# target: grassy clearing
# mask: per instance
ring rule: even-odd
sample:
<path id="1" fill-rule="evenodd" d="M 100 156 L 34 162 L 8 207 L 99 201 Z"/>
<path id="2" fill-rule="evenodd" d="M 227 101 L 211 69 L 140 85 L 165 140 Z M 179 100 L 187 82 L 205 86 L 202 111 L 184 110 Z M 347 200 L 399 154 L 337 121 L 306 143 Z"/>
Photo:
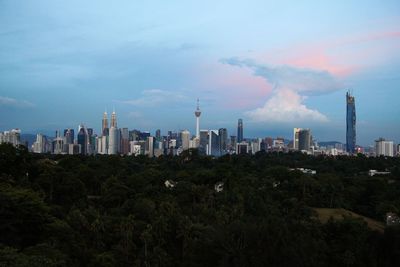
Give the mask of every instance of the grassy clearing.
<path id="1" fill-rule="evenodd" d="M 347 216 L 347 217 L 360 218 L 364 220 L 367 224 L 370 229 L 375 230 L 381 232 L 383 232 L 385 227 L 384 223 L 382 223 L 378 221 L 372 219 L 342 208 L 338 209 L 328 208 L 313 208 L 317 213 L 318 214 L 318 218 L 322 223 L 326 223 L 331 217 L 335 220 L 340 220 Z"/>

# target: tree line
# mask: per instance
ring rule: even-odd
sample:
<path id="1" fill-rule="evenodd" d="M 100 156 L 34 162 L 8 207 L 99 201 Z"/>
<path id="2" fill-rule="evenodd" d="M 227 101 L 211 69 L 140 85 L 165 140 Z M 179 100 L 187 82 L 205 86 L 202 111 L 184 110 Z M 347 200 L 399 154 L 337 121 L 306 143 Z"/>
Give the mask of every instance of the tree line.
<path id="1" fill-rule="evenodd" d="M 199 155 L 197 150 L 184 151 L 180 156 L 163 156 L 158 158 L 98 155 L 94 156 L 44 155 L 29 153 L 24 146 L 16 147 L 4 143 L 0 147 L 0 266 L 400 266 L 400 226 L 387 226 L 383 233 L 369 228 L 365 220 L 345 216 L 340 220 L 332 219 L 322 223 L 313 208 L 343 208 L 384 223 L 387 212 L 400 213 L 400 158 L 368 158 L 361 155 L 354 157 L 309 156 L 299 153 L 270 153 L 260 152 L 255 155 L 228 155 L 218 158 Z M 368 169 L 391 171 L 387 176 L 368 176 Z M 316 170 L 316 175 L 305 174 L 295 168 L 307 168 Z M 215 189 L 216 183 L 223 183 L 223 190 L 219 193 Z M 168 179 L 173 186 L 164 185 Z"/>

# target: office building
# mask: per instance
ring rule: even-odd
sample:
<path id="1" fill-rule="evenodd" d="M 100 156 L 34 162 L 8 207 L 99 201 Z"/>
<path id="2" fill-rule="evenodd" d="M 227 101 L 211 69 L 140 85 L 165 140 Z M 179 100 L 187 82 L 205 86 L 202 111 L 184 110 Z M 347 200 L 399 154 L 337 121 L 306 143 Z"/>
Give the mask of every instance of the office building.
<path id="1" fill-rule="evenodd" d="M 17 146 L 21 144 L 20 138 L 21 132 L 21 130 L 19 129 L 13 129 L 9 131 L 0 132 L 0 143 L 9 143 L 13 145 L 13 146 Z"/>
<path id="2" fill-rule="evenodd" d="M 102 135 L 104 136 L 108 136 L 109 134 L 108 117 L 108 115 L 106 111 L 105 111 L 103 115 L 102 124 Z"/>
<path id="3" fill-rule="evenodd" d="M 118 153 L 119 139 L 119 133 L 118 129 L 112 126 L 111 126 L 109 130 L 108 150 L 108 154 L 112 155 Z"/>
<path id="4" fill-rule="evenodd" d="M 207 130 L 201 130 L 200 133 L 200 134 L 199 153 L 203 154 L 207 154 L 208 152 L 209 133 L 209 131 Z"/>
<path id="5" fill-rule="evenodd" d="M 349 153 L 354 154 L 355 152 L 356 140 L 356 117 L 355 100 L 354 96 L 351 95 L 348 91 L 346 94 L 347 113 L 346 111 L 346 151 Z"/>
<path id="6" fill-rule="evenodd" d="M 249 150 L 249 147 L 247 142 L 243 141 L 239 143 L 237 143 L 236 148 L 236 154 L 248 154 Z"/>
<path id="7" fill-rule="evenodd" d="M 301 129 L 298 133 L 299 140 L 298 143 L 298 150 L 303 151 L 309 151 L 311 147 L 311 133 L 310 129 Z"/>
<path id="8" fill-rule="evenodd" d="M 239 143 L 243 141 L 243 123 L 242 119 L 240 119 L 238 120 L 237 133 L 237 143 Z"/>
<path id="9" fill-rule="evenodd" d="M 294 128 L 293 133 L 293 144 L 292 148 L 295 150 L 299 150 L 299 132 L 303 129 L 299 128 Z"/>
<path id="10" fill-rule="evenodd" d="M 73 129 L 67 128 L 69 129 L 64 129 L 65 144 L 73 144 L 75 139 L 74 138 L 74 129 Z"/>
<path id="11" fill-rule="evenodd" d="M 45 136 L 41 134 L 37 134 L 36 137 L 36 141 L 33 143 L 32 148 L 32 149 L 34 153 L 46 153 L 47 151 L 47 140 Z"/>
<path id="12" fill-rule="evenodd" d="M 117 121 L 115 109 L 112 113 L 111 117 L 111 121 L 110 128 L 112 127 L 117 128 Z"/>
<path id="13" fill-rule="evenodd" d="M 187 130 L 185 130 L 181 132 L 181 139 L 180 137 L 181 141 L 182 145 L 181 145 L 183 150 L 185 150 L 189 149 L 190 145 L 190 132 Z"/>
<path id="14" fill-rule="evenodd" d="M 86 129 L 84 125 L 82 124 L 80 125 L 79 126 L 77 138 L 77 142 L 80 146 L 80 152 L 82 155 L 86 155 L 87 154 L 88 142 L 88 134 Z"/>
<path id="15" fill-rule="evenodd" d="M 129 133 L 128 128 L 123 128 L 119 131 L 121 132 L 120 138 L 121 136 L 120 143 L 121 151 L 120 151 L 122 155 L 127 155 L 129 151 Z"/>
<path id="16" fill-rule="evenodd" d="M 228 147 L 228 133 L 226 128 L 220 128 L 218 131 L 219 140 L 220 150 L 221 155 L 223 155 L 227 153 Z"/>
<path id="17" fill-rule="evenodd" d="M 146 138 L 145 149 L 145 155 L 147 155 L 149 157 L 154 157 L 154 137 L 150 136 Z"/>
<path id="18" fill-rule="evenodd" d="M 161 130 L 159 129 L 157 129 L 155 133 L 155 137 L 157 141 L 161 141 Z"/>
<path id="19" fill-rule="evenodd" d="M 394 145 L 393 141 L 388 141 L 383 138 L 379 138 L 379 139 L 375 141 L 375 150 L 376 156 L 384 156 L 393 157 L 394 155 L 394 150 L 393 152 Z"/>
<path id="20" fill-rule="evenodd" d="M 208 153 L 206 154 L 210 155 L 215 156 L 220 156 L 220 148 L 218 132 L 217 130 L 210 130 L 209 132 Z"/>

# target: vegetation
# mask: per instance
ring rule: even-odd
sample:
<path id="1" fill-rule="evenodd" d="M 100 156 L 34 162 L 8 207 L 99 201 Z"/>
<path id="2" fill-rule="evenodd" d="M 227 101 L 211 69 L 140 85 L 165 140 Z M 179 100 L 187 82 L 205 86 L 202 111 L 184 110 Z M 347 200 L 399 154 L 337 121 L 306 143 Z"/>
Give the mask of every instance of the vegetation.
<path id="1" fill-rule="evenodd" d="M 254 156 L 245 155 L 214 158 L 199 156 L 196 150 L 185 151 L 181 156 L 156 158 L 121 156 L 60 156 L 31 154 L 23 147 L 16 148 L 4 143 L 0 148 L 0 266 L 400 266 L 400 229 L 397 225 L 383 228 L 386 212 L 400 212 L 400 158 L 336 157 L 311 157 L 298 153 L 259 153 Z M 368 169 L 389 170 L 392 175 L 368 177 Z M 313 168 L 318 174 L 310 175 L 289 168 Z M 342 215 L 329 216 L 328 209 L 347 209 Z M 214 187 L 217 182 L 224 182 L 223 191 L 217 193 Z M 380 225 L 379 229 L 370 228 L 364 218 Z M 172 180 L 175 187 L 165 187 L 165 180 Z"/>

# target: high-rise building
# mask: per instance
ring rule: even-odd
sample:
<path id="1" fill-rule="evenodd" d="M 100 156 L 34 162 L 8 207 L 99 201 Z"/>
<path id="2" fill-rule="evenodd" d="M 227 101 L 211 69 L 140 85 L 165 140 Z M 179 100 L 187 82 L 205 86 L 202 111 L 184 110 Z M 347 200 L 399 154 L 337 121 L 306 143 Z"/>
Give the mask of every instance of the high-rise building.
<path id="1" fill-rule="evenodd" d="M 181 132 L 181 139 L 182 145 L 182 149 L 185 150 L 189 149 L 190 145 L 190 132 L 187 130 L 185 130 Z"/>
<path id="2" fill-rule="evenodd" d="M 209 133 L 209 131 L 207 130 L 202 130 L 200 131 L 200 135 L 199 152 L 202 154 L 207 154 L 208 152 Z"/>
<path id="3" fill-rule="evenodd" d="M 128 128 L 122 128 L 121 131 L 121 139 L 120 144 L 121 150 L 121 154 L 126 155 L 129 153 L 129 133 Z"/>
<path id="4" fill-rule="evenodd" d="M 209 133 L 208 152 L 207 154 L 209 155 L 216 156 L 220 156 L 220 148 L 218 132 L 217 130 L 210 130 Z"/>
<path id="5" fill-rule="evenodd" d="M 200 139 L 200 121 L 199 123 L 201 112 L 199 106 L 199 99 L 197 99 L 197 108 L 195 112 L 196 120 L 196 138 Z"/>
<path id="6" fill-rule="evenodd" d="M 19 129 L 11 129 L 13 130 L 9 131 L 0 132 L 0 143 L 10 143 L 14 146 L 17 146 L 21 144 L 20 138 L 21 132 L 21 130 Z"/>
<path id="7" fill-rule="evenodd" d="M 157 129 L 155 133 L 155 137 L 157 141 L 161 141 L 161 130 L 159 129 Z"/>
<path id="8" fill-rule="evenodd" d="M 69 129 L 64 129 L 64 133 L 65 141 L 66 144 L 73 144 L 74 142 L 74 129 L 67 128 Z"/>
<path id="9" fill-rule="evenodd" d="M 237 143 L 239 143 L 243 141 L 243 123 L 242 119 L 240 119 L 238 120 L 237 133 Z"/>
<path id="10" fill-rule="evenodd" d="M 52 153 L 55 154 L 62 154 L 64 151 L 64 138 L 61 138 L 57 130 L 56 136 L 52 141 Z"/>
<path id="11" fill-rule="evenodd" d="M 356 117 L 355 100 L 354 96 L 351 95 L 349 91 L 348 93 L 347 91 L 346 96 L 347 111 L 346 116 L 346 151 L 349 153 L 355 153 L 356 139 Z"/>
<path id="12" fill-rule="evenodd" d="M 111 117 L 111 121 L 110 128 L 112 127 L 117 128 L 117 122 L 116 113 L 117 112 L 113 111 Z"/>
<path id="13" fill-rule="evenodd" d="M 129 131 L 129 140 L 132 141 L 137 141 L 139 140 L 140 132 L 139 130 L 133 130 Z"/>
<path id="14" fill-rule="evenodd" d="M 237 143 L 236 148 L 236 154 L 247 154 L 249 151 L 249 147 L 247 142 L 243 141 L 239 143 Z"/>
<path id="15" fill-rule="evenodd" d="M 154 137 L 150 136 L 146 138 L 145 149 L 145 155 L 147 155 L 149 157 L 153 157 L 154 155 Z"/>
<path id="16" fill-rule="evenodd" d="M 232 151 L 236 151 L 237 145 L 237 137 L 235 136 L 230 136 L 230 148 Z"/>
<path id="17" fill-rule="evenodd" d="M 295 150 L 299 150 L 299 132 L 303 129 L 299 128 L 294 128 L 293 133 L 293 149 Z"/>
<path id="18" fill-rule="evenodd" d="M 385 156 L 392 157 L 394 156 L 394 152 L 393 149 L 394 145 L 393 141 L 388 141 L 383 138 L 379 138 L 378 140 L 375 140 L 375 150 L 376 156 Z"/>
<path id="19" fill-rule="evenodd" d="M 301 129 L 298 133 L 299 140 L 298 143 L 298 150 L 303 151 L 309 151 L 311 147 L 311 133 L 310 129 Z"/>
<path id="20" fill-rule="evenodd" d="M 228 147 L 228 133 L 226 128 L 220 128 L 218 131 L 219 140 L 220 150 L 221 155 L 222 155 L 226 154 Z"/>
<path id="21" fill-rule="evenodd" d="M 111 126 L 109 130 L 108 154 L 113 155 L 111 154 L 116 154 L 118 153 L 119 133 L 118 129 L 115 127 Z"/>
<path id="22" fill-rule="evenodd" d="M 37 134 L 36 136 L 36 140 L 33 144 L 33 152 L 36 153 L 46 153 L 47 151 L 47 144 L 46 146 L 47 141 L 45 136 L 41 134 Z"/>
<path id="23" fill-rule="evenodd" d="M 86 155 L 87 154 L 88 140 L 88 134 L 86 129 L 84 125 L 81 124 L 79 127 L 78 133 L 77 137 L 78 143 L 80 146 L 80 152 L 82 155 Z"/>
<path id="24" fill-rule="evenodd" d="M 109 133 L 108 119 L 108 115 L 106 111 L 105 111 L 103 115 L 102 124 L 102 134 L 103 136 L 107 136 Z"/>

